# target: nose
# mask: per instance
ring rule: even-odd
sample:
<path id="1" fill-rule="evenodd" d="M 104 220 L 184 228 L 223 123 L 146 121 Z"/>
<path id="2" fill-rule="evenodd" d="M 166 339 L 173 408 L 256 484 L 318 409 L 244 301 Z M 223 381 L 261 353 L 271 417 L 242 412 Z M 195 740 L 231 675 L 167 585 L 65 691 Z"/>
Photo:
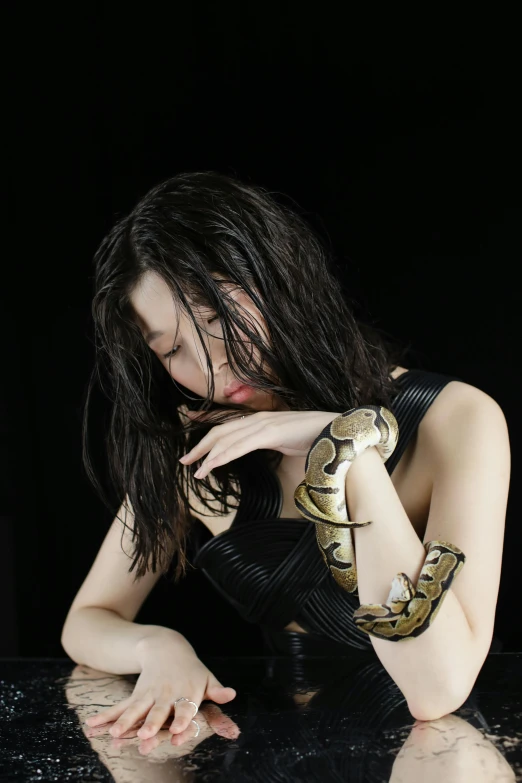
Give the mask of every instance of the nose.
<path id="1" fill-rule="evenodd" d="M 222 360 L 212 365 L 214 380 L 215 393 L 220 393 L 222 390 L 232 378 L 229 371 L 228 360 Z M 207 385 L 210 390 L 210 376 L 207 380 Z"/>

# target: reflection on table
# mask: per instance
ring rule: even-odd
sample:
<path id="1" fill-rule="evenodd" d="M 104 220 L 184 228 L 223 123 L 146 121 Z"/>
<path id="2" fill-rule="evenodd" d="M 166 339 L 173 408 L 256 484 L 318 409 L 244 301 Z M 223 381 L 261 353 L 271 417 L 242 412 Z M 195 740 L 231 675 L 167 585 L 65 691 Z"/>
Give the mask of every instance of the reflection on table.
<path id="1" fill-rule="evenodd" d="M 131 695 L 137 675 L 114 676 L 62 659 L 0 659 L 0 780 L 66 781 L 107 780 L 157 783 L 161 781 L 279 781 L 360 781 L 404 783 L 422 781 L 472 781 L 476 783 L 522 780 L 522 653 L 490 653 L 467 702 L 455 713 L 435 721 L 414 721 L 401 692 L 372 653 L 355 653 L 346 658 L 292 657 L 209 658 L 204 661 L 220 680 L 237 689 L 237 699 L 221 706 L 205 701 L 197 715 L 199 736 L 193 723 L 177 740 L 167 730 L 170 720 L 156 736 L 143 741 L 136 734 L 141 722 L 119 739 L 108 734 L 111 723 L 93 729 L 84 723 L 87 717 Z"/>

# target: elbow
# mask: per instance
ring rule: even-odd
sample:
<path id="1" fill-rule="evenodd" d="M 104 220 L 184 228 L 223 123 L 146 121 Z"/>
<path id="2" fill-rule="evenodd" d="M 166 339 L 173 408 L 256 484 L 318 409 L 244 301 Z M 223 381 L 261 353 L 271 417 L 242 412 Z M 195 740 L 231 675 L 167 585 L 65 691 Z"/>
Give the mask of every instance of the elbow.
<path id="1" fill-rule="evenodd" d="M 430 721 L 439 719 L 460 709 L 471 693 L 488 652 L 491 645 L 492 631 L 490 637 L 484 636 L 484 641 L 480 643 L 480 649 L 473 651 L 474 661 L 469 654 L 462 659 L 460 664 L 440 674 L 439 679 L 440 686 L 431 686 L 423 695 L 418 687 L 414 693 L 407 693 L 403 690 L 411 715 L 418 721 Z"/>
<path id="2" fill-rule="evenodd" d="M 64 626 L 62 632 L 60 641 L 63 649 L 69 658 L 76 663 L 80 663 L 76 654 L 74 650 L 74 646 L 72 643 L 68 633 L 66 631 L 66 626 Z"/>
<path id="3" fill-rule="evenodd" d="M 74 660 L 70 654 L 68 647 L 69 647 L 67 638 L 66 637 L 64 633 L 62 631 L 62 635 L 60 641 L 63 649 L 68 657 Z"/>
<path id="4" fill-rule="evenodd" d="M 67 652 L 66 646 L 67 642 L 66 635 L 66 625 L 64 625 L 62 629 L 60 640 L 63 649 Z"/>
<path id="5" fill-rule="evenodd" d="M 404 694 L 411 714 L 418 721 L 429 721 L 436 720 L 452 713 L 461 708 L 468 698 L 474 686 L 480 667 L 472 667 L 468 664 L 466 672 L 454 670 L 442 676 L 439 681 L 439 686 L 431 686 L 423 694 L 418 687 L 414 693 Z"/>
<path id="6" fill-rule="evenodd" d="M 486 638 L 483 648 L 477 656 L 474 663 L 467 662 L 465 672 L 456 670 L 446 675 L 446 687 L 436 690 L 436 698 L 432 689 L 429 695 L 425 694 L 424 698 L 417 693 L 406 699 L 411 714 L 417 720 L 426 721 L 435 720 L 459 710 L 467 699 L 472 691 L 479 673 L 489 650 L 491 641 Z"/>
<path id="7" fill-rule="evenodd" d="M 415 700 L 407 700 L 408 707 L 413 718 L 420 721 L 431 721 L 436 720 L 454 712 L 462 706 L 470 693 L 464 693 L 461 691 L 442 694 L 437 703 Z"/>

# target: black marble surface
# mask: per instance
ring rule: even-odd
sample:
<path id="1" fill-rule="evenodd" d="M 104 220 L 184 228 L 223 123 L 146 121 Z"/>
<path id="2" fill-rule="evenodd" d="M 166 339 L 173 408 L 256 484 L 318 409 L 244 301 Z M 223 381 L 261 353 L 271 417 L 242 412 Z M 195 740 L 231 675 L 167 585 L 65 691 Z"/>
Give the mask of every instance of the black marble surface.
<path id="1" fill-rule="evenodd" d="M 148 781 L 155 783 L 170 781 L 308 781 L 360 781 L 404 783 L 423 781 L 470 782 L 522 780 L 522 653 L 490 653 L 469 698 L 458 711 L 435 721 L 417 721 L 412 717 L 402 695 L 373 653 L 356 653 L 345 658 L 299 657 L 204 658 L 205 662 L 221 682 L 237 689 L 237 698 L 220 708 L 206 701 L 197 715 L 200 731 L 191 723 L 184 744 L 173 745 L 166 727 L 150 740 L 141 740 L 134 729 L 116 740 L 108 733 L 109 723 L 95 729 L 85 726 L 85 718 L 131 695 L 137 675 L 111 675 L 62 659 L 0 659 L 0 781 Z"/>

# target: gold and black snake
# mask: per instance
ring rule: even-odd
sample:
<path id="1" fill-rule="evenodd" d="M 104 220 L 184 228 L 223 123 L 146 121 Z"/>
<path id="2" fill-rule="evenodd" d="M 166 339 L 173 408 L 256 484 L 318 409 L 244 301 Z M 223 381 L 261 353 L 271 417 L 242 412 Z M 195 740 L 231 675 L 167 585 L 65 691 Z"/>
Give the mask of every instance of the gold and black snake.
<path id="1" fill-rule="evenodd" d="M 297 487 L 294 494 L 295 505 L 303 517 L 315 524 L 317 541 L 324 560 L 335 580 L 345 590 L 353 594 L 357 588 L 357 575 L 354 544 L 351 529 L 369 525 L 372 521 L 356 522 L 348 520 L 345 489 L 345 478 L 351 463 L 369 447 L 375 446 L 384 462 L 391 456 L 398 442 L 398 425 L 393 413 L 383 406 L 365 405 L 350 410 L 338 416 L 324 428 L 312 444 L 306 460 L 304 480 Z M 392 641 L 403 641 L 418 636 L 426 630 L 434 620 L 453 581 L 465 563 L 465 554 L 457 547 L 445 541 L 429 541 L 424 544 L 427 554 L 415 588 L 407 575 L 401 572 L 394 577 L 386 604 L 362 604 L 353 614 L 357 626 L 370 635 Z"/>

